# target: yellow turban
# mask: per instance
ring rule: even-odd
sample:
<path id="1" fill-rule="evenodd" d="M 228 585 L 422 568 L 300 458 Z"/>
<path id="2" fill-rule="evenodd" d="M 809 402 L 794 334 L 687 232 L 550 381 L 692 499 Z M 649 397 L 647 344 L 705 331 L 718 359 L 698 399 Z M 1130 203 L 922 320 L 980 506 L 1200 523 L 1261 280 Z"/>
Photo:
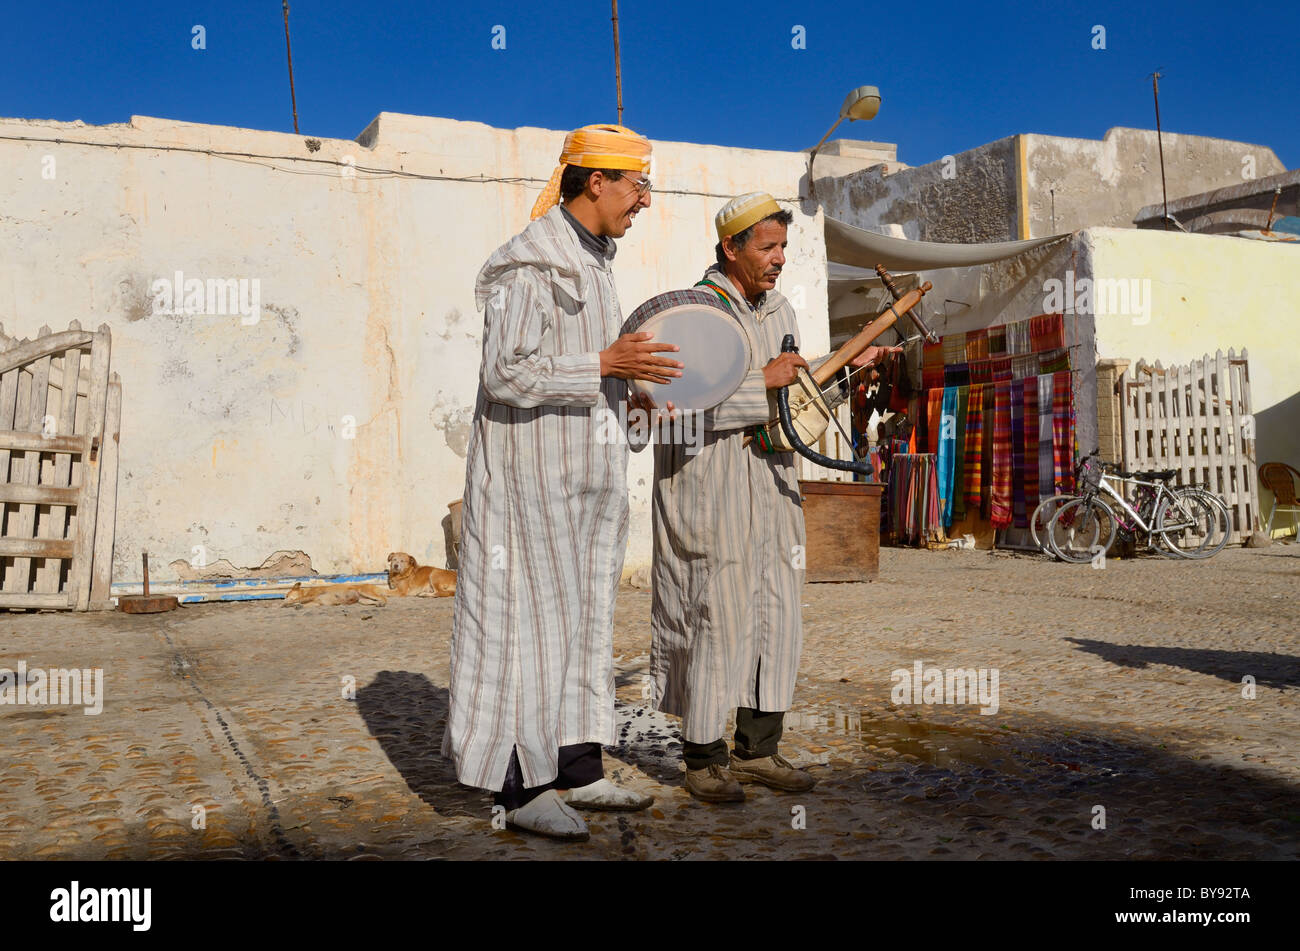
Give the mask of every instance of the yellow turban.
<path id="1" fill-rule="evenodd" d="M 727 203 L 714 218 L 719 239 L 736 234 L 771 215 L 779 213 L 781 209 L 773 197 L 765 192 L 753 192 L 738 197 Z"/>
<path id="2" fill-rule="evenodd" d="M 651 147 L 649 140 L 628 128 L 613 124 L 598 124 L 583 127 L 568 134 L 557 166 L 534 206 L 531 215 L 532 220 L 540 217 L 558 203 L 562 173 L 565 165 L 572 165 L 584 168 L 636 171 L 649 175 Z"/>

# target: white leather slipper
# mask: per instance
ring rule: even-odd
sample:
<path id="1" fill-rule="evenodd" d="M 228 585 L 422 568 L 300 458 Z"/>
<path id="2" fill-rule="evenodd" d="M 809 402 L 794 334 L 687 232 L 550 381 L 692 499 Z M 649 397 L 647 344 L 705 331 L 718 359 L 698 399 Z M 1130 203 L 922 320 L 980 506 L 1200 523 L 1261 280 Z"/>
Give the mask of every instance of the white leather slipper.
<path id="1" fill-rule="evenodd" d="M 589 832 L 584 819 L 563 802 L 555 790 L 551 788 L 520 808 L 506 813 L 506 826 L 562 840 L 582 841 L 589 839 Z"/>
<path id="2" fill-rule="evenodd" d="M 567 790 L 560 794 L 564 802 L 574 808 L 605 811 L 639 811 L 647 808 L 655 802 L 653 796 L 645 795 L 616 785 L 604 777 L 594 783 L 585 786 Z"/>

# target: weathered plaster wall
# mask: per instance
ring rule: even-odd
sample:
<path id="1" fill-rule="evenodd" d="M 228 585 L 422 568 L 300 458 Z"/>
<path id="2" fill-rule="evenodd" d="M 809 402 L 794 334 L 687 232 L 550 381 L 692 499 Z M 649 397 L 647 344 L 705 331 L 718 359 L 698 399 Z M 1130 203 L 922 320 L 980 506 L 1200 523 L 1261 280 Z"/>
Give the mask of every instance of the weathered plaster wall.
<path id="1" fill-rule="evenodd" d="M 446 505 L 463 494 L 465 452 L 479 366 L 481 321 L 471 291 L 476 272 L 493 249 L 527 224 L 530 209 L 558 154 L 564 133 L 539 129 L 500 130 L 474 123 L 384 113 L 356 140 L 322 140 L 313 152 L 304 136 L 140 118 L 113 126 L 0 119 L 0 215 L 5 251 L 0 267 L 0 320 L 9 334 L 32 337 L 40 325 L 109 324 L 124 397 L 114 579 L 135 580 L 142 548 L 159 564 L 205 548 L 208 559 L 255 565 L 275 549 L 302 548 L 322 572 L 378 570 L 389 550 L 405 549 L 426 563 L 443 564 Z M 825 250 L 819 210 L 797 201 L 806 155 L 655 142 L 654 200 L 621 243 L 614 267 L 625 314 L 657 292 L 694 283 L 713 257 L 712 215 L 730 196 L 757 189 L 771 191 L 796 213 L 783 288 L 796 301 L 806 354 L 827 350 Z M 238 316 L 155 315 L 151 284 L 178 271 L 189 277 L 260 281 L 261 320 L 247 325 Z M 627 571 L 649 562 L 649 458 L 642 453 L 630 469 L 632 522 Z M 486 183 L 445 180 L 480 175 L 523 181 Z M 430 178 L 405 178 L 366 169 L 399 170 Z M 246 154 L 216 157 L 200 149 Z"/>
<path id="2" fill-rule="evenodd" d="M 827 215 L 858 227 L 884 231 L 885 225 L 901 225 L 902 237 L 917 240 L 960 243 L 1002 241 L 1016 236 L 1007 230 L 1015 223 L 1016 175 L 1015 137 L 1009 137 L 954 156 L 950 164 L 942 160 L 899 171 L 895 165 L 878 166 L 840 177 L 825 176 L 818 157 L 816 191 Z"/>
<path id="3" fill-rule="evenodd" d="M 856 226 L 885 232 L 888 225 L 898 225 L 908 239 L 947 242 L 987 242 L 1059 234 L 1095 226 L 1130 227 L 1140 208 L 1162 198 L 1156 131 L 1112 127 L 1101 141 L 1032 134 L 1009 137 L 923 165 L 883 174 L 880 167 L 816 180 L 817 196 L 825 201 L 825 214 Z M 1247 171 L 1260 178 L 1286 170 L 1270 148 L 1208 137 L 1164 133 L 1163 140 L 1166 177 L 1170 199 L 1242 183 Z M 1018 140 L 1024 138 L 1028 235 L 1020 234 Z"/>
<path id="4" fill-rule="evenodd" d="M 1101 141 L 1038 135 L 1026 136 L 1030 238 L 1094 227 L 1130 228 L 1142 207 L 1162 200 L 1159 147 L 1155 130 L 1112 127 Z M 1166 132 L 1162 136 L 1166 183 L 1170 199 L 1243 183 L 1246 173 L 1259 178 L 1285 171 L 1285 167 L 1269 147 L 1202 136 L 1182 135 Z M 1053 188 L 1055 192 L 1055 225 L 1051 217 Z"/>

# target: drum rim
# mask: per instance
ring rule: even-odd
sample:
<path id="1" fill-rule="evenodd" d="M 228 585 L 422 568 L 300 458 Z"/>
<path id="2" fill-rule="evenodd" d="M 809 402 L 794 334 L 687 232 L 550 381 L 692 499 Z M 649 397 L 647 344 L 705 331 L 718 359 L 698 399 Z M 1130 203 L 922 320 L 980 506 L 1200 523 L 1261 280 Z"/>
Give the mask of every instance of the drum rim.
<path id="1" fill-rule="evenodd" d="M 695 289 L 690 289 L 701 296 L 696 300 L 676 300 L 672 304 L 638 319 L 638 314 L 649 304 L 665 295 L 660 295 L 643 303 L 624 323 L 619 333 L 640 332 L 640 328 L 650 321 L 671 315 L 677 310 L 684 308 L 703 308 L 711 314 L 715 313 L 727 319 L 741 345 L 741 371 L 737 373 L 735 385 L 729 388 L 722 397 L 705 409 L 712 409 L 733 396 L 743 383 L 746 375 L 750 372 L 752 361 L 752 348 L 748 335 L 736 315 L 711 292 L 699 292 Z M 628 386 L 645 393 L 652 393 L 671 384 L 656 384 L 648 381 L 628 380 Z M 698 407 L 681 407 L 689 411 Z M 702 293 L 708 293 L 708 298 L 703 297 Z"/>

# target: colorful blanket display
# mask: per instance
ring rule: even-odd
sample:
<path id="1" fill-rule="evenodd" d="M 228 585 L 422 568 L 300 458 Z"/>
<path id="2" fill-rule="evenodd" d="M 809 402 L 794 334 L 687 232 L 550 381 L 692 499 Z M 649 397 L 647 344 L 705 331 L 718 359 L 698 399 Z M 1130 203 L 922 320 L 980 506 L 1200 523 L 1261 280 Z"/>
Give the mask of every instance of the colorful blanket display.
<path id="1" fill-rule="evenodd" d="M 921 364 L 923 391 L 918 402 L 918 445 L 929 452 L 912 458 L 932 456 L 939 518 L 945 527 L 976 510 L 996 528 L 1028 527 L 1028 518 L 1041 499 L 1071 489 L 1075 434 L 1070 362 L 1062 314 L 1045 314 L 1022 321 L 965 333 L 949 334 L 924 347 Z M 901 516 L 912 511 L 912 488 L 890 502 Z M 924 479 L 916 471 L 926 463 L 908 463 L 908 479 Z"/>

